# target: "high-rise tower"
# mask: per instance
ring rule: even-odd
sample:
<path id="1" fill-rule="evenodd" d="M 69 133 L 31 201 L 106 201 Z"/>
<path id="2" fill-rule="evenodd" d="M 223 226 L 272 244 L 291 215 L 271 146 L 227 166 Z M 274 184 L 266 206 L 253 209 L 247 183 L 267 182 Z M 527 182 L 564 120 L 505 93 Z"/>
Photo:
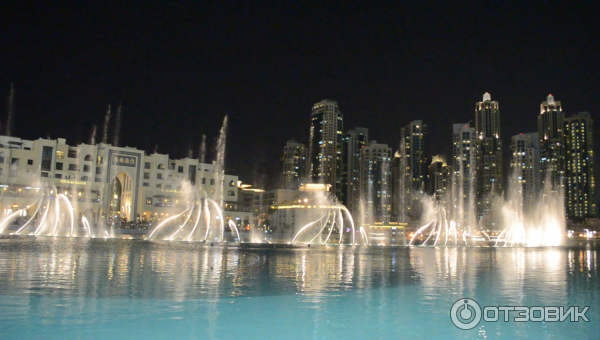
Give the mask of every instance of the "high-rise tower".
<path id="1" fill-rule="evenodd" d="M 392 149 L 385 144 L 378 144 L 377 141 L 370 141 L 366 147 L 360 149 L 360 193 L 364 200 L 364 213 L 365 222 L 389 222 L 392 211 L 392 176 L 391 171 Z"/>
<path id="2" fill-rule="evenodd" d="M 581 112 L 570 117 L 564 119 L 564 130 L 565 152 L 566 169 L 565 173 L 566 177 L 566 207 L 568 218 L 579 219 L 587 218 L 596 216 L 596 203 L 595 190 L 594 167 L 593 126 L 593 122 L 588 112 Z"/>
<path id="3" fill-rule="evenodd" d="M 289 140 L 284 148 L 284 152 L 282 160 L 283 164 L 282 189 L 297 189 L 301 183 L 301 181 L 305 179 L 306 153 L 305 145 L 294 140 Z"/>
<path id="4" fill-rule="evenodd" d="M 549 181 L 550 186 L 553 191 L 565 186 L 565 154 L 563 136 L 564 122 L 563 124 L 564 116 L 560 101 L 556 101 L 552 95 L 549 95 L 546 101 L 542 102 L 538 119 L 538 127 L 540 150 L 540 159 L 541 181 L 542 185 Z"/>
<path id="5" fill-rule="evenodd" d="M 453 152 L 452 175 L 452 199 L 453 215 L 458 227 L 465 228 L 476 225 L 476 214 L 474 210 L 476 202 L 476 178 L 477 140 L 477 135 L 474 127 L 471 126 L 471 122 L 466 123 L 453 124 Z"/>
<path id="6" fill-rule="evenodd" d="M 425 186 L 428 172 L 427 147 L 426 141 L 427 131 L 427 126 L 420 120 L 416 120 L 411 122 L 406 126 L 401 129 L 400 153 L 400 160 L 393 162 L 401 164 L 400 168 L 401 177 L 396 185 L 400 196 L 395 201 L 400 202 L 401 208 L 405 210 L 398 212 L 401 220 L 403 216 L 413 219 L 420 219 L 420 201 L 426 189 Z"/>
<path id="7" fill-rule="evenodd" d="M 366 128 L 357 127 L 346 132 L 344 156 L 347 158 L 343 161 L 346 165 L 346 200 L 344 203 L 349 210 L 354 214 L 358 213 L 360 198 L 360 155 L 361 149 L 368 145 L 368 129 Z"/>
<path id="8" fill-rule="evenodd" d="M 500 194 L 502 191 L 502 144 L 500 134 L 500 114 L 498 102 L 492 101 L 489 93 L 483 94 L 483 101 L 476 103 L 475 117 L 477 140 L 477 156 L 476 160 L 477 164 L 477 209 L 479 218 L 488 217 L 491 215 L 491 204 L 492 194 Z"/>
<path id="9" fill-rule="evenodd" d="M 509 197 L 512 199 L 518 199 L 525 211 L 529 211 L 534 208 L 541 188 L 540 173 L 540 161 L 539 152 L 540 146 L 538 133 L 522 133 L 512 137 L 510 148 L 512 155 L 510 164 L 511 170 L 510 182 L 511 194 L 518 194 L 520 197 Z"/>
<path id="10" fill-rule="evenodd" d="M 454 180 L 453 188 L 456 192 L 457 197 L 462 197 L 463 202 L 467 202 L 470 197 L 475 193 L 475 183 L 474 185 L 476 170 L 476 160 L 477 136 L 474 128 L 468 123 L 460 124 L 453 124 L 453 159 L 452 168 Z"/>
<path id="11" fill-rule="evenodd" d="M 313 105 L 311 116 L 310 136 L 309 145 L 309 155 L 307 163 L 309 176 L 312 181 L 331 185 L 331 190 L 339 200 L 342 196 L 342 179 L 343 161 L 342 157 L 343 141 L 343 116 L 338 107 L 337 102 L 325 99 Z"/>
<path id="12" fill-rule="evenodd" d="M 450 176 L 451 170 L 447 163 L 446 155 L 441 154 L 439 155 L 433 156 L 431 164 L 429 166 L 428 181 L 427 188 L 428 194 L 433 195 L 437 201 L 441 202 L 445 207 L 447 196 L 446 194 L 451 185 Z"/>

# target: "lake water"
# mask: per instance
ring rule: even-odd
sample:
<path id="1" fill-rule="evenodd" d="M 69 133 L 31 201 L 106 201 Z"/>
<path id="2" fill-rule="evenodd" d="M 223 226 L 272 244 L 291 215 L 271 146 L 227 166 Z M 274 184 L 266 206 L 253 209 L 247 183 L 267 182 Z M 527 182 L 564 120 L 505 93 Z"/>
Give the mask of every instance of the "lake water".
<path id="1" fill-rule="evenodd" d="M 564 339 L 594 339 L 600 337 L 600 281 L 597 264 L 597 249 L 591 246 L 552 248 L 517 248 L 337 247 L 228 246 L 187 243 L 121 240 L 49 238 L 0 238 L 0 339 L 403 339 L 486 339 Z M 503 322 L 482 322 L 472 330 L 460 330 L 452 324 L 449 316 L 451 306 L 460 298 L 472 298 L 482 306 L 591 306 L 586 315 L 591 322 Z"/>

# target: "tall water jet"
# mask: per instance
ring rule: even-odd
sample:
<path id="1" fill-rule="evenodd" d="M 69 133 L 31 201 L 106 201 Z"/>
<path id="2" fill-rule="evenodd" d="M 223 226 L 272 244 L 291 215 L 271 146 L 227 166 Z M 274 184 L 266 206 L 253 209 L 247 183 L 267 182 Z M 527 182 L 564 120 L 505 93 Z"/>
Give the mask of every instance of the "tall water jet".
<path id="1" fill-rule="evenodd" d="M 199 153 L 199 157 L 200 163 L 205 163 L 206 153 L 206 135 L 202 135 L 202 141 L 200 147 Z"/>
<path id="2" fill-rule="evenodd" d="M 103 138 L 102 142 L 105 144 L 109 143 L 108 142 L 108 133 L 110 120 L 111 114 L 111 106 L 109 103 L 108 108 L 105 117 L 104 123 Z"/>
<path id="3" fill-rule="evenodd" d="M 224 199 L 223 190 L 224 173 L 225 161 L 226 141 L 226 137 L 228 120 L 228 116 L 225 115 L 221 129 L 219 135 L 217 142 L 216 153 L 216 170 L 215 168 L 216 176 L 216 185 L 217 191 L 216 200 L 219 205 L 219 208 L 222 208 Z"/>
<path id="4" fill-rule="evenodd" d="M 121 124 L 121 118 L 122 106 L 123 105 L 119 104 L 116 116 L 115 123 L 114 137 L 114 141 L 113 145 L 117 147 L 119 146 L 119 140 Z"/>
<path id="5" fill-rule="evenodd" d="M 90 140 L 90 145 L 94 146 L 96 141 L 97 127 L 96 125 L 93 125 L 92 132 Z"/>
<path id="6" fill-rule="evenodd" d="M 399 147 L 400 167 L 400 171 L 399 176 L 398 183 L 396 183 L 398 192 L 396 195 L 397 204 L 395 205 L 398 207 L 396 212 L 398 221 L 403 222 L 407 222 L 406 210 L 405 208 L 408 203 L 406 199 L 407 171 L 407 167 L 406 146 L 404 141 L 402 140 Z"/>
<path id="7" fill-rule="evenodd" d="M 8 109 L 6 126 L 6 130 L 5 134 L 6 136 L 10 136 L 11 135 L 11 131 L 12 119 L 14 112 L 14 99 L 15 97 L 14 84 L 11 84 L 11 87 L 8 100 Z"/>

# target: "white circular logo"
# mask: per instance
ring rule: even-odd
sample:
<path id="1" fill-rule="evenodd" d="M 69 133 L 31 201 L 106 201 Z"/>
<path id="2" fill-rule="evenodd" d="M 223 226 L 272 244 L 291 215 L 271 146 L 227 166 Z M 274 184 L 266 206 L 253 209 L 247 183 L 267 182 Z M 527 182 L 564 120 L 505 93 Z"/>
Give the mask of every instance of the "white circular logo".
<path id="1" fill-rule="evenodd" d="M 477 302 L 471 299 L 465 298 L 467 299 L 461 299 L 455 302 L 452 306 L 450 311 L 450 315 L 452 323 L 457 327 L 463 330 L 467 330 L 472 329 L 478 325 L 481 320 L 482 316 L 481 308 Z"/>

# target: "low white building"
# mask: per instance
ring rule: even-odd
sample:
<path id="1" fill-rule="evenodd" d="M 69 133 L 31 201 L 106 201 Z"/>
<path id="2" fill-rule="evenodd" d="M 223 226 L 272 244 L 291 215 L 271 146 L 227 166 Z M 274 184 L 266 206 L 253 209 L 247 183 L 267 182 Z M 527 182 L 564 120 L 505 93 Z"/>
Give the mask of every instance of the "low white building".
<path id="1" fill-rule="evenodd" d="M 33 207 L 44 188 L 64 194 L 69 198 L 75 211 L 75 216 L 80 218 L 84 214 L 92 222 L 118 217 L 124 221 L 159 221 L 182 211 L 190 198 L 191 186 L 195 186 L 209 198 L 222 205 L 223 217 L 243 221 L 248 213 L 236 212 L 238 197 L 237 176 L 216 173 L 215 164 L 206 164 L 190 158 L 171 160 L 168 155 L 155 153 L 148 156 L 144 151 L 129 147 L 117 147 L 107 144 L 69 146 L 64 139 L 53 139 L 24 140 L 14 137 L 0 136 L 0 213 L 4 216 L 19 209 L 27 208 L 27 214 L 34 214 Z"/>

